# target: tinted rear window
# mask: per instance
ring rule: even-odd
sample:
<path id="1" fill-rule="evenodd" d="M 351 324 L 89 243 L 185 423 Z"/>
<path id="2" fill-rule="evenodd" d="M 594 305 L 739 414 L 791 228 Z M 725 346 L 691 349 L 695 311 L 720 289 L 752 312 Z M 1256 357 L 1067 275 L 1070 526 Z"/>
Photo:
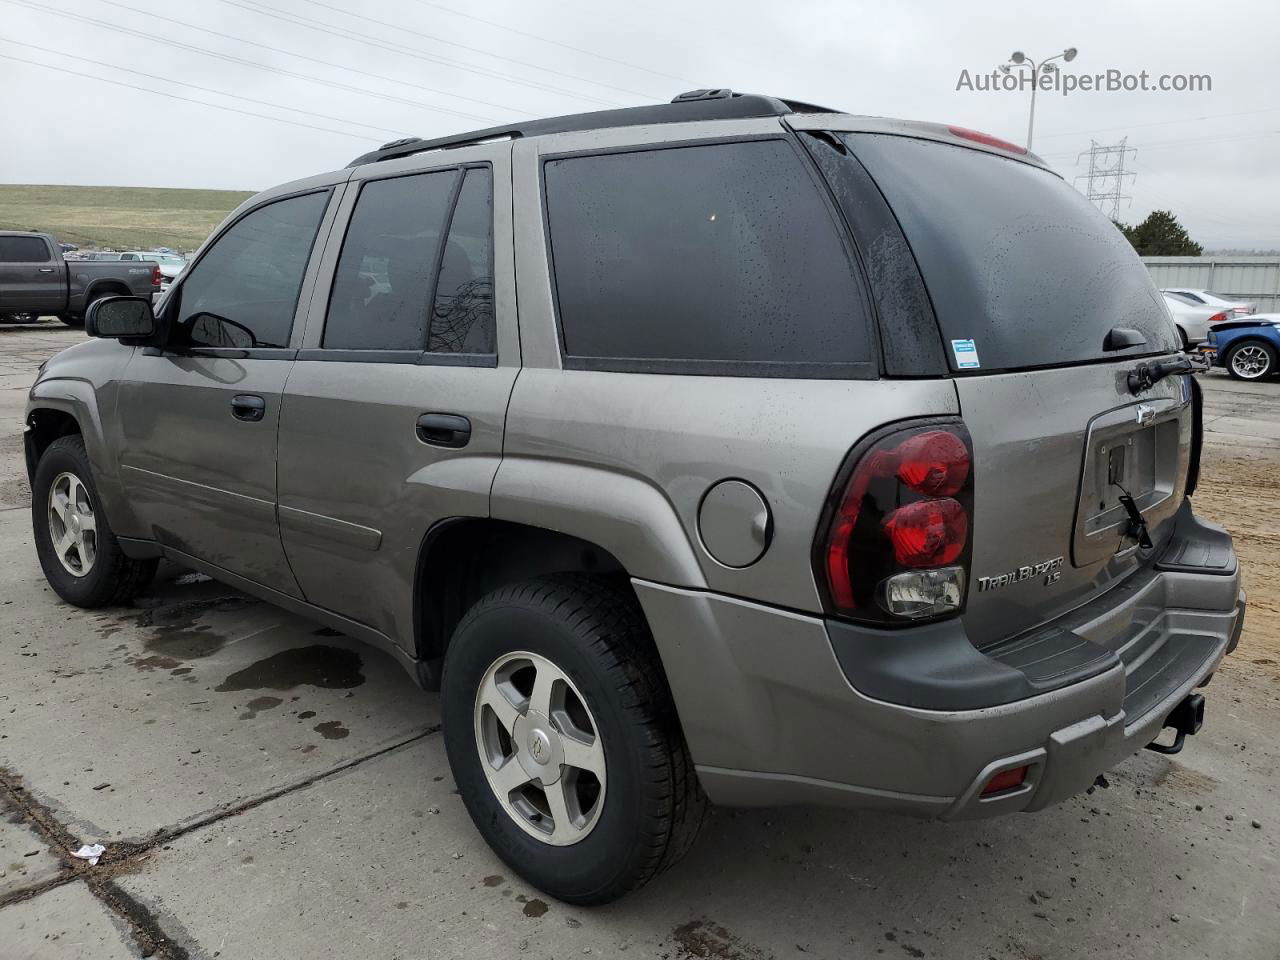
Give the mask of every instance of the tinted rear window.
<path id="1" fill-rule="evenodd" d="M 561 328 L 566 356 L 606 361 L 589 365 L 614 369 L 670 369 L 686 372 L 717 372 L 739 366 L 748 375 L 816 375 L 870 360 L 865 300 L 834 220 L 794 147 L 779 139 L 580 156 L 546 162 L 545 186 Z"/>
<path id="2" fill-rule="evenodd" d="M 1029 368 L 1175 350 L 1178 344 L 1164 304 L 1144 265 L 1119 230 L 1079 193 L 1053 174 L 1022 162 L 962 147 L 899 136 L 848 134 L 846 143 L 875 179 L 898 218 L 924 277 L 953 367 L 959 369 L 956 356 L 970 356 L 963 341 L 972 341 L 981 370 Z M 1105 335 L 1114 327 L 1137 329 L 1146 339 L 1146 346 L 1113 353 L 1103 351 Z"/>

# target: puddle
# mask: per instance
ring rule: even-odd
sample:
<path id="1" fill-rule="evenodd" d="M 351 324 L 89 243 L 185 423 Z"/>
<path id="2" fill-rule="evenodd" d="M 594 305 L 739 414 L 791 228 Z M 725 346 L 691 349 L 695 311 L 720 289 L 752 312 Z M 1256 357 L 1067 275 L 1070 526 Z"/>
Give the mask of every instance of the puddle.
<path id="1" fill-rule="evenodd" d="M 286 691 L 305 684 L 325 689 L 349 689 L 365 683 L 360 655 L 354 651 L 325 645 L 312 645 L 282 651 L 229 675 L 224 682 L 215 688 L 217 692 L 231 692 L 266 689 Z"/>
<path id="2" fill-rule="evenodd" d="M 198 619 L 210 611 L 236 611 L 259 602 L 249 598 L 230 596 L 165 604 L 145 609 L 134 618 L 138 626 L 154 628 L 152 635 L 144 641 L 144 647 L 153 653 L 176 661 L 173 666 L 179 666 L 182 661 L 207 658 L 220 650 L 227 644 L 227 639 L 206 624 L 197 624 Z"/>
<path id="3" fill-rule="evenodd" d="M 282 704 L 283 700 L 276 697 L 264 696 L 253 699 L 246 704 L 246 712 L 239 715 L 239 719 L 243 720 L 256 718 L 259 712 L 275 708 Z"/>
<path id="4" fill-rule="evenodd" d="M 322 735 L 325 739 L 332 740 L 345 739 L 349 734 L 349 730 L 342 725 L 341 721 L 327 721 L 316 725 L 313 729 Z"/>
<path id="5" fill-rule="evenodd" d="M 145 658 L 135 659 L 130 661 L 135 668 L 144 672 L 149 672 L 157 669 L 172 670 L 180 666 L 181 661 L 168 656 L 158 655 L 153 655 Z"/>
<path id="6" fill-rule="evenodd" d="M 483 878 L 483 882 L 486 887 L 495 887 L 500 885 L 504 881 L 504 877 L 501 875 L 490 875 Z"/>
<path id="7" fill-rule="evenodd" d="M 526 917 L 537 918 L 545 915 L 548 911 L 548 906 L 543 900 L 536 898 L 528 900 L 525 904 L 522 912 Z"/>

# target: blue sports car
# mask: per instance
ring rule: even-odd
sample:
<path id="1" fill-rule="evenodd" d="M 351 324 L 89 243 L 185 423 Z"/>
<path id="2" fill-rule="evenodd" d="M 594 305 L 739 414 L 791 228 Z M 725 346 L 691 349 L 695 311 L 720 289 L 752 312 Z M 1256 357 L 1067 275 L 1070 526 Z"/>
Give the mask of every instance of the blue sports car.
<path id="1" fill-rule="evenodd" d="M 1280 373 L 1280 314 L 1256 314 L 1247 318 L 1219 323 L 1210 327 L 1207 341 L 1201 348 L 1213 364 L 1224 367 L 1230 376 L 1237 379 L 1252 381 L 1264 379 Z"/>

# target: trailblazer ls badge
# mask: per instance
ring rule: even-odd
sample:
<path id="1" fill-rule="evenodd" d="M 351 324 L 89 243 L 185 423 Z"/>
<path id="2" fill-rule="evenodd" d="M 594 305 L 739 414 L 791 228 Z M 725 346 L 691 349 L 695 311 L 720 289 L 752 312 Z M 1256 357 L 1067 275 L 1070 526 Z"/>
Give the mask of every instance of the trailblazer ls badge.
<path id="1" fill-rule="evenodd" d="M 977 582 L 980 593 L 1043 576 L 1042 586 L 1051 585 L 1060 579 L 1064 556 L 1059 556 L 1054 558 L 1031 565 L 1021 566 L 1012 572 L 991 577 L 978 577 Z"/>

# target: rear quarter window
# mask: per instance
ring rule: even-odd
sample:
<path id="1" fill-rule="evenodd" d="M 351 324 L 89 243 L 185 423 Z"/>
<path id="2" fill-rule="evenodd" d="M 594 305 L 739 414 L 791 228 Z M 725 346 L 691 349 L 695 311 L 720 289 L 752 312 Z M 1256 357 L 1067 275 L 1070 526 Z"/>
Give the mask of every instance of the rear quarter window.
<path id="1" fill-rule="evenodd" d="M 795 147 L 786 141 L 770 139 L 584 155 L 548 160 L 544 166 L 547 218 L 566 365 L 602 369 L 787 376 L 859 376 L 872 369 L 866 298 L 834 217 Z"/>
<path id="2" fill-rule="evenodd" d="M 844 141 L 876 181 L 898 219 L 923 276 L 953 369 L 960 369 L 953 341 L 972 341 L 979 365 L 976 372 L 1052 366 L 1176 350 L 1178 345 L 1163 300 L 1138 256 L 1116 227 L 1075 190 L 1053 174 L 1026 163 L 967 148 L 902 136 L 847 134 Z M 1146 345 L 1112 353 L 1103 350 L 1105 336 L 1115 326 L 1139 330 Z"/>

